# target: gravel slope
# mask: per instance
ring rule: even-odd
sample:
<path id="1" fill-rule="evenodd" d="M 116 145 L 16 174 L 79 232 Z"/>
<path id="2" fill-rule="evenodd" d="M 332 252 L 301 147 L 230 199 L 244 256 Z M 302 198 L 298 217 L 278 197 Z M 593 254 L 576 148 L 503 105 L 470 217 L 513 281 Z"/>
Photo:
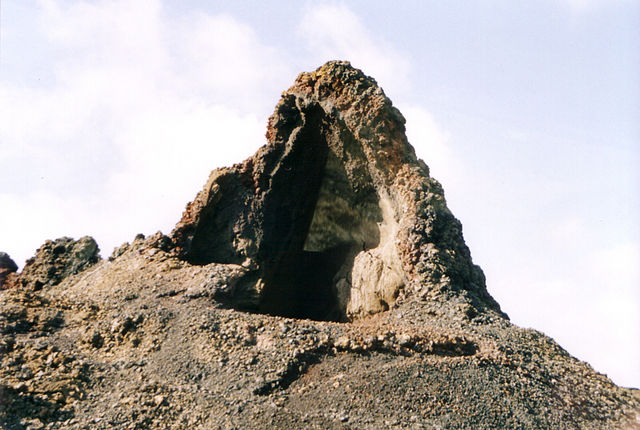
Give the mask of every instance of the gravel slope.
<path id="1" fill-rule="evenodd" d="M 287 319 L 226 309 L 203 288 L 203 280 L 210 282 L 224 272 L 219 265 L 192 266 L 153 246 L 156 241 L 138 239 L 115 260 L 102 262 L 54 286 L 37 292 L 14 288 L 0 292 L 1 363 L 0 368 L 0 424 L 6 429 L 43 428 L 421 428 L 640 428 L 640 392 L 621 388 L 565 352 L 553 340 L 536 331 L 520 329 L 503 319 L 478 323 L 431 317 L 416 318 L 417 310 L 400 303 L 389 311 L 354 323 L 337 323 Z"/>

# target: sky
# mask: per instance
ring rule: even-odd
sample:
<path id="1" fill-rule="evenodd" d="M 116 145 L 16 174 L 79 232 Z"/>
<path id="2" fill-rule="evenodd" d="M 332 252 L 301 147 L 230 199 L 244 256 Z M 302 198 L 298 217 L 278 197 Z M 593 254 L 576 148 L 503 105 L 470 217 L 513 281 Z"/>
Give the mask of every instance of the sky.
<path id="1" fill-rule="evenodd" d="M 475 263 L 484 269 L 489 290 L 516 324 L 546 332 L 575 357 L 586 361 L 620 385 L 640 387 L 640 26 L 640 0 L 563 0 L 462 2 L 421 0 L 397 2 L 375 1 L 123 1 L 1 0 L 0 11 L 0 251 L 8 252 L 21 267 L 47 238 L 92 236 L 98 241 L 103 257 L 138 233 L 170 232 L 185 206 L 202 187 L 211 169 L 241 161 L 265 143 L 266 120 L 282 93 L 301 71 L 312 71 L 330 59 L 346 60 L 376 79 L 407 120 L 407 137 L 444 188 L 448 205 L 463 224 L 463 232 Z"/>

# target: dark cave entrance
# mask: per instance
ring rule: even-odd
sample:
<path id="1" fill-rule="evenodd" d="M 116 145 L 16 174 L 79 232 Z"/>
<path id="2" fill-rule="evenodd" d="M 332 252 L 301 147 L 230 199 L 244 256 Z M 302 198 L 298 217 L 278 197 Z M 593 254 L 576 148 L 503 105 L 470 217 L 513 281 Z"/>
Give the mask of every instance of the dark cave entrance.
<path id="1" fill-rule="evenodd" d="M 340 307 L 334 282 L 335 275 L 345 263 L 347 256 L 350 252 L 350 247 L 344 246 L 322 252 L 304 251 L 297 253 L 290 261 L 291 265 L 288 269 L 276 271 L 265 285 L 258 312 L 292 318 L 332 321 L 346 321 L 345 312 Z"/>
<path id="2" fill-rule="evenodd" d="M 350 296 L 351 272 L 355 256 L 360 252 L 377 246 L 380 239 L 378 223 L 382 220 L 377 194 L 373 186 L 356 192 L 346 172 L 342 161 L 329 149 L 326 162 L 320 176 L 321 180 L 319 188 L 313 195 L 314 200 L 305 216 L 293 219 L 294 225 L 289 226 L 288 230 L 298 231 L 303 234 L 293 237 L 286 247 L 264 270 L 264 287 L 262 291 L 258 311 L 262 313 L 293 318 L 343 322 L 347 321 L 346 306 Z"/>

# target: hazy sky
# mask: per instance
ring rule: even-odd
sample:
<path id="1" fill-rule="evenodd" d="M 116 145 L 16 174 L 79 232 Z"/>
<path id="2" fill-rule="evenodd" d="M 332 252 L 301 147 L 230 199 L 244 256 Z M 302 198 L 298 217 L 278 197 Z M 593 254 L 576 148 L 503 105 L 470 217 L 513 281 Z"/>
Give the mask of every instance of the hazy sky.
<path id="1" fill-rule="evenodd" d="M 489 290 L 516 324 L 545 331 L 573 354 L 622 385 L 640 387 L 640 25 L 640 0 L 445 1 L 269 1 L 44 1 L 1 0 L 0 15 L 0 248 L 22 265 L 45 239 L 91 234 L 99 241 L 103 257 L 138 233 L 168 232 L 214 168 L 243 160 L 264 143 L 265 122 L 283 90 L 290 86 L 299 72 L 312 70 L 331 59 L 345 59 L 375 78 L 407 119 L 408 138 L 444 187 L 449 206 L 463 224 L 465 237 L 475 262 L 485 270 Z"/>

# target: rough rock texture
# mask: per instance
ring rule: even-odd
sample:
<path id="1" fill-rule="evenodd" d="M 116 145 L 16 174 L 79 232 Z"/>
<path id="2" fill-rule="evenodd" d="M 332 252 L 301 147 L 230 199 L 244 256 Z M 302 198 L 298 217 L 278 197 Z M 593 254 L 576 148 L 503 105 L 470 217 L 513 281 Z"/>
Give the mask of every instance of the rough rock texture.
<path id="1" fill-rule="evenodd" d="M 172 235 L 185 259 L 193 264 L 224 263 L 242 264 L 252 270 L 233 292 L 233 304 L 238 307 L 279 315 L 327 320 L 347 320 L 387 310 L 399 298 L 428 299 L 434 312 L 441 312 L 452 304 L 474 316 L 489 310 L 499 313 L 499 306 L 487 292 L 482 271 L 472 263 L 469 251 L 464 242 L 460 223 L 447 209 L 441 185 L 430 177 L 427 166 L 417 158 L 405 135 L 404 118 L 373 80 L 344 62 L 331 62 L 315 72 L 301 74 L 291 88 L 284 93 L 269 121 L 266 145 L 242 164 L 213 171 L 204 188 L 187 208 Z M 313 303 L 327 303 L 326 307 L 317 310 Z"/>
<path id="2" fill-rule="evenodd" d="M 8 254 L 4 252 L 0 252 L 0 289 L 4 289 L 8 288 L 14 284 L 15 280 L 15 273 L 18 268 L 17 264 L 12 260 Z"/>
<path id="3" fill-rule="evenodd" d="M 76 241 L 67 237 L 60 238 L 53 241 L 48 240 L 38 249 L 35 256 L 29 259 L 20 275 L 20 281 L 23 287 L 36 290 L 57 284 L 70 275 L 79 273 L 99 261 L 99 247 L 93 238 L 86 236 Z"/>
<path id="4" fill-rule="evenodd" d="M 486 292 L 481 272 L 472 264 L 457 222 L 446 208 L 441 189 L 404 140 L 401 117 L 372 80 L 346 63 L 329 63 L 313 73 L 303 74 L 283 97 L 270 121 L 267 146 L 241 165 L 215 171 L 169 238 L 160 232 L 148 238 L 141 235 L 115 250 L 111 257 L 67 276 L 73 242 L 64 241 L 66 251 L 52 258 L 53 242 L 41 248 L 29 271 L 52 274 L 39 280 L 44 288 L 16 288 L 0 291 L 0 427 L 8 429 L 268 429 L 291 428 L 338 429 L 481 429 L 485 428 L 640 429 L 640 392 L 618 386 L 569 354 L 544 334 L 512 325 Z"/>

